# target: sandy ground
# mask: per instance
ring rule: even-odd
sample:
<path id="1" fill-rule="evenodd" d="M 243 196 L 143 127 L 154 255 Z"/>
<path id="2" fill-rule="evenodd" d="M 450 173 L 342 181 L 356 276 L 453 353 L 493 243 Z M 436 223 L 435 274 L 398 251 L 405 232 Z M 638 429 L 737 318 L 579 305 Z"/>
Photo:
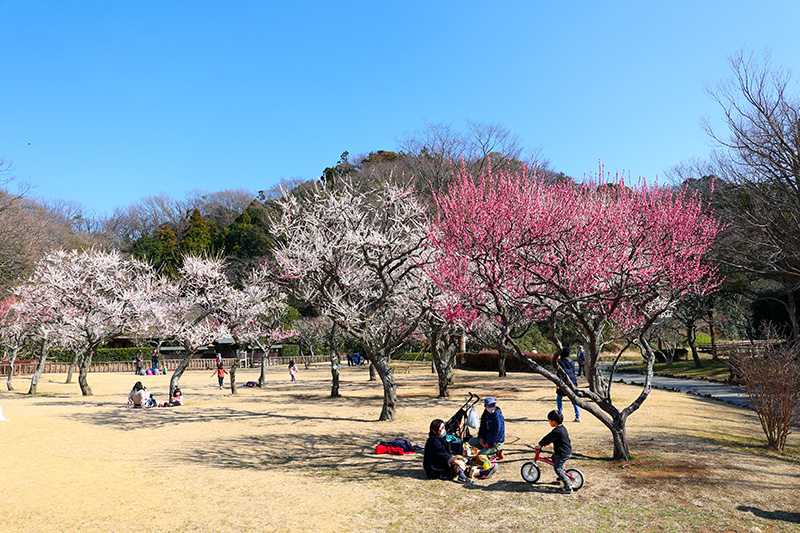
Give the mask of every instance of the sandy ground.
<path id="1" fill-rule="evenodd" d="M 273 371 L 267 390 L 241 389 L 236 397 L 218 389 L 210 372 L 187 372 L 182 383 L 187 405 L 176 409 L 134 410 L 125 408 L 126 394 L 137 377 L 118 374 L 91 375 L 95 396 L 82 399 L 76 384 L 64 385 L 62 375 L 45 375 L 40 398 L 30 398 L 20 393 L 0 393 L 0 402 L 10 422 L 0 423 L 1 531 L 514 531 L 771 531 L 800 529 L 800 438 L 791 435 L 789 453 L 779 456 L 765 452 L 757 419 L 747 411 L 676 393 L 657 391 L 630 420 L 629 434 L 636 460 L 629 464 L 609 463 L 610 439 L 606 430 L 588 415 L 581 424 L 567 423 L 578 457 L 570 463 L 584 471 L 587 486 L 573 497 L 554 494 L 553 472 L 545 470 L 542 484 L 528 486 L 519 476 L 519 466 L 532 455 L 528 447 L 549 429 L 543 419 L 553 404 L 553 387 L 537 377 L 519 373 L 499 381 L 492 373 L 458 372 L 451 400 L 435 400 L 436 382 L 426 367 L 399 367 L 400 410 L 394 423 L 377 423 L 382 389 L 368 382 L 366 370 L 344 368 L 343 399 L 327 399 L 329 371 L 322 366 L 300 372 L 300 382 L 293 386 L 284 372 Z M 430 419 L 450 417 L 467 391 L 496 395 L 507 419 L 507 455 L 497 475 L 469 489 L 453 482 L 423 480 L 420 458 L 373 456 L 369 449 L 380 438 L 406 436 L 423 443 Z M 166 397 L 167 377 L 142 377 L 161 401 Z M 615 385 L 619 399 L 633 398 L 637 388 Z M 239 382 L 255 378 L 255 371 L 239 371 Z M 16 388 L 27 391 L 27 380 L 19 379 Z"/>

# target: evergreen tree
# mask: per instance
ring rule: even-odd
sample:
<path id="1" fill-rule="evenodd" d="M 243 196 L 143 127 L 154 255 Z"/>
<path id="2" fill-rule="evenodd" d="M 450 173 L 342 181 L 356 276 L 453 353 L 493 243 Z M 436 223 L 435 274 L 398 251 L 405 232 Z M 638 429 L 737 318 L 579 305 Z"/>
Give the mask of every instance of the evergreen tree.
<path id="1" fill-rule="evenodd" d="M 190 215 L 188 225 L 183 234 L 180 244 L 180 251 L 185 254 L 200 256 L 209 254 L 212 250 L 212 229 L 210 224 L 201 214 L 199 210 L 195 208 Z"/>

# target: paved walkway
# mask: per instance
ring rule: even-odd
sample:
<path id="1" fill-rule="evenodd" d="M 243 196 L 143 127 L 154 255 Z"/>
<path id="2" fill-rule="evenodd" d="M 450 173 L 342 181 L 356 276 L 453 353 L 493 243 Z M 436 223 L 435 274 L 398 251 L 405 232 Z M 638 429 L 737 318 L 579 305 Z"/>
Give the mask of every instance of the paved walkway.
<path id="1" fill-rule="evenodd" d="M 667 377 L 663 376 L 653 376 L 651 383 L 653 388 L 681 392 L 715 400 L 743 408 L 749 408 L 749 399 L 743 388 L 739 386 L 700 380 Z M 616 373 L 613 381 L 627 384 L 640 385 L 644 383 L 644 375 L 632 373 Z"/>

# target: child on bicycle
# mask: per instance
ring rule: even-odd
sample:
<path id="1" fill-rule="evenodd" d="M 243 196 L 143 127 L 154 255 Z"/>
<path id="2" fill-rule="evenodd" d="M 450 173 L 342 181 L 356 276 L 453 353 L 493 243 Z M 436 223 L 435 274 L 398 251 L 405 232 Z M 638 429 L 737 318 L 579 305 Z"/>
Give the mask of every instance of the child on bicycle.
<path id="1" fill-rule="evenodd" d="M 547 416 L 549 424 L 553 429 L 539 441 L 539 445 L 535 448 L 537 452 L 544 446 L 552 444 L 554 448 L 554 452 L 552 457 L 554 470 L 557 477 L 562 483 L 562 492 L 566 494 L 572 494 L 573 490 L 569 479 L 566 474 L 564 467 L 572 452 L 571 443 L 567 429 L 563 425 L 563 415 L 556 410 L 551 410 Z"/>

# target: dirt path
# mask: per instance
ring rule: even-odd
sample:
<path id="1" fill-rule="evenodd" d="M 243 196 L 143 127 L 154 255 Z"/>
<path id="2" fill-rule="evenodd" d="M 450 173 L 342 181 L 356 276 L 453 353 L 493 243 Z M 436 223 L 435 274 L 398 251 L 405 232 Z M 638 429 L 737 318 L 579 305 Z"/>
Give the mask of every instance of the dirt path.
<path id="1" fill-rule="evenodd" d="M 711 399 L 742 408 L 750 408 L 749 398 L 743 388 L 739 386 L 707 381 L 661 376 L 653 376 L 651 383 L 653 388 L 685 393 Z M 614 381 L 631 385 L 641 385 L 644 381 L 644 376 L 632 373 L 620 373 L 615 375 Z"/>

